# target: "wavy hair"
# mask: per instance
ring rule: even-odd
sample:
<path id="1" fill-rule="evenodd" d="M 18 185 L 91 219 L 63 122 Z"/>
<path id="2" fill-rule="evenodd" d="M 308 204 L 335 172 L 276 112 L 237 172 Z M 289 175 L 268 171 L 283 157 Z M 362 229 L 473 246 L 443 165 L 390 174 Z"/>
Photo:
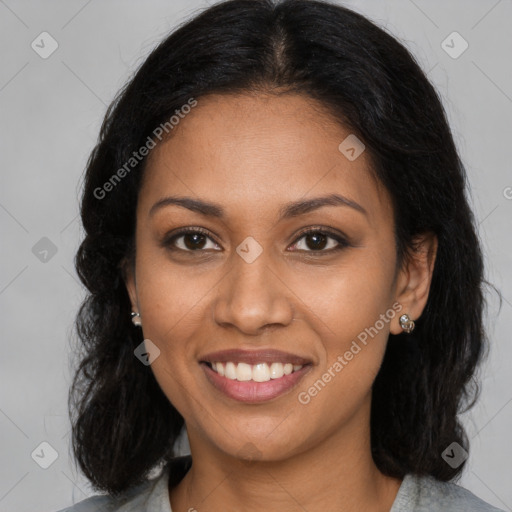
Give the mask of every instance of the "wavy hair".
<path id="1" fill-rule="evenodd" d="M 156 466 L 169 464 L 176 455 L 175 445 L 185 421 L 162 392 L 149 366 L 141 365 L 133 351 L 143 340 L 142 333 L 130 321 L 131 306 L 124 281 L 123 262 L 133 262 L 137 197 L 146 161 L 144 157 L 117 183 L 111 179 L 160 126 L 191 99 L 206 95 L 269 92 L 276 94 L 298 93 L 318 101 L 342 125 L 363 140 L 372 162 L 371 171 L 392 198 L 398 266 L 404 263 L 413 248 L 416 235 L 430 231 L 438 236 L 438 249 L 427 304 L 412 334 L 390 335 L 382 366 L 374 383 L 371 416 L 371 442 L 373 459 L 382 473 L 401 478 L 408 473 L 431 475 L 445 482 L 458 476 L 464 465 L 454 469 L 441 458 L 442 451 L 454 441 L 468 449 L 467 437 L 457 415 L 473 405 L 479 392 L 475 374 L 486 348 L 487 339 L 483 328 L 484 294 L 483 260 L 474 217 L 466 197 L 466 177 L 439 96 L 408 50 L 397 39 L 356 12 L 321 0 L 227 0 L 206 9 L 180 25 L 154 49 L 109 106 L 85 172 L 80 212 L 85 234 L 74 260 L 77 272 L 88 293 L 76 317 L 80 358 L 67 401 L 72 419 L 72 446 L 74 457 L 94 488 L 116 494 L 145 481 Z"/>

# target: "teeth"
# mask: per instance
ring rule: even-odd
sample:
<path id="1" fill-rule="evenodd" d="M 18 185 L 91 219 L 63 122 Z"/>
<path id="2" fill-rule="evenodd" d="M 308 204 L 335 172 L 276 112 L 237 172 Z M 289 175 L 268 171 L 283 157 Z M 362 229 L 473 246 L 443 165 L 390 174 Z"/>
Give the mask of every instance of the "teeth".
<path id="1" fill-rule="evenodd" d="M 212 362 L 212 369 L 220 375 L 232 380 L 245 381 L 266 382 L 272 379 L 277 379 L 290 374 L 301 369 L 304 365 L 294 365 L 290 363 L 283 364 L 279 362 L 273 362 L 270 366 L 266 363 L 259 363 L 254 365 L 250 365 L 245 363 L 224 362 Z"/>
<path id="2" fill-rule="evenodd" d="M 225 374 L 225 369 L 223 364 L 221 363 L 213 363 L 215 364 L 215 368 L 213 369 L 216 369 L 217 373 L 219 373 L 219 375 L 224 376 Z"/>
<path id="3" fill-rule="evenodd" d="M 282 377 L 284 374 L 283 364 L 279 363 L 272 363 L 270 367 L 270 378 L 274 379 Z"/>
<path id="4" fill-rule="evenodd" d="M 259 382 L 264 382 L 269 381 L 271 377 L 270 372 L 269 366 L 265 363 L 260 363 L 252 367 L 252 380 Z"/>
<path id="5" fill-rule="evenodd" d="M 236 369 L 236 379 L 240 381 L 248 381 L 252 379 L 252 370 L 251 365 L 244 363 L 239 363 Z"/>
<path id="6" fill-rule="evenodd" d="M 237 370 L 235 364 L 232 362 L 227 362 L 225 365 L 225 377 L 230 379 L 232 380 L 236 380 L 237 378 Z M 220 362 L 215 364 L 215 366 L 220 365 L 224 365 Z"/>

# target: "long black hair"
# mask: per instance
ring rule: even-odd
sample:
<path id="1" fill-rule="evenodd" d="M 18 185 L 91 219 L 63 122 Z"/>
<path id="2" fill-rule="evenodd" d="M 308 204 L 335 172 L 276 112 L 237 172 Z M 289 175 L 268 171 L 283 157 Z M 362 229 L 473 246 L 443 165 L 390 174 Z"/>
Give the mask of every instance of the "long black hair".
<path id="1" fill-rule="evenodd" d="M 381 369 L 374 383 L 371 416 L 371 444 L 374 461 L 382 473 L 400 478 L 408 473 L 427 474 L 446 481 L 458 476 L 465 464 L 453 469 L 440 455 L 453 441 L 468 449 L 467 438 L 456 415 L 473 404 L 479 391 L 474 375 L 487 343 L 483 325 L 483 260 L 474 217 L 466 199 L 466 175 L 454 143 L 439 96 L 409 52 L 393 37 L 361 15 L 339 5 L 317 0 L 228 0 L 212 6 L 181 25 L 157 46 L 107 109 L 98 141 L 87 163 L 81 208 L 85 236 L 76 255 L 76 269 L 88 292 L 75 323 L 81 344 L 80 360 L 69 395 L 74 457 L 94 488 L 115 494 L 144 481 L 157 466 L 168 464 L 175 455 L 175 444 L 185 421 L 162 392 L 149 366 L 142 365 L 133 352 L 143 340 L 141 331 L 130 322 L 131 305 L 123 279 L 123 262 L 133 258 L 137 198 L 146 159 L 130 160 L 158 129 L 185 105 L 210 93 L 271 92 L 275 94 L 298 93 L 317 100 L 343 125 L 363 141 L 373 164 L 371 170 L 392 197 L 398 263 L 402 265 L 418 234 L 430 231 L 438 236 L 438 250 L 427 304 L 412 334 L 391 335 Z"/>

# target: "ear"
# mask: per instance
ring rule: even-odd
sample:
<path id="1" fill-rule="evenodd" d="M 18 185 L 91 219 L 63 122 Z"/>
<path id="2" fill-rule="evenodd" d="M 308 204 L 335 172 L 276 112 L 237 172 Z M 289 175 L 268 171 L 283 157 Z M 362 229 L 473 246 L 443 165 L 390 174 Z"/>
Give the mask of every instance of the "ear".
<path id="1" fill-rule="evenodd" d="M 120 264 L 120 268 L 131 303 L 133 311 L 139 311 L 137 296 L 136 284 L 135 275 L 135 268 L 134 261 L 130 261 L 128 258 L 124 258 Z"/>
<path id="2" fill-rule="evenodd" d="M 391 322 L 390 329 L 391 334 L 398 334 L 404 332 L 399 323 L 399 317 L 404 313 L 408 314 L 411 319 L 415 321 L 421 316 L 428 298 L 434 267 L 437 252 L 438 242 L 437 236 L 432 232 L 427 232 L 415 238 L 413 247 L 409 252 L 399 273 L 396 280 L 395 299 L 403 306 L 399 314 L 395 316 Z"/>

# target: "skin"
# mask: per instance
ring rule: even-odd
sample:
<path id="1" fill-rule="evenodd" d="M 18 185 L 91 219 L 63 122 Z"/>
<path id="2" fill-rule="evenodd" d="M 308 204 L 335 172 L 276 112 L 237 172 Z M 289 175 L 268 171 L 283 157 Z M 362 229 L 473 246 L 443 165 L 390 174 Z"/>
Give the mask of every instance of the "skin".
<path id="1" fill-rule="evenodd" d="M 421 245 L 401 269 L 396 268 L 393 214 L 389 194 L 371 177 L 367 151 L 351 162 L 337 148 L 350 133 L 313 100 L 297 94 L 275 95 L 259 93 L 251 95 L 212 95 L 198 99 L 198 104 L 172 132 L 172 137 L 151 151 L 137 203 L 136 262 L 126 270 L 126 283 L 134 311 L 140 311 L 144 336 L 162 351 L 151 367 L 162 390 L 185 419 L 194 466 L 169 494 L 173 512 L 194 510 L 223 511 L 389 511 L 402 481 L 383 475 L 374 464 L 370 450 L 371 387 L 381 364 L 389 334 L 402 332 L 398 318 L 404 312 L 414 320 L 420 316 L 427 301 L 437 246 L 436 236 L 428 233 L 418 239 Z M 207 353 L 230 348 L 277 348 L 311 359 L 313 364 L 296 389 L 262 404 L 244 404 L 224 396 L 208 382 L 198 360 Z M 402 308 L 307 405 L 298 402 L 298 392 L 306 391 L 344 354 L 362 331 L 371 326 L 398 301 Z M 286 220 L 277 220 L 283 204 L 333 194 L 343 195 L 365 208 L 367 215 L 349 206 L 326 206 Z M 226 211 L 223 221 L 171 204 L 149 213 L 155 202 L 172 195 L 191 197 L 219 204 Z M 299 231 L 308 228 L 330 227 L 350 244 L 338 251 L 328 251 L 340 243 L 329 237 L 322 245 Z M 235 250 L 250 235 L 260 244 L 263 253 L 249 264 Z M 163 245 L 166 235 L 186 227 L 202 227 L 211 234 L 198 241 L 187 235 Z"/>

